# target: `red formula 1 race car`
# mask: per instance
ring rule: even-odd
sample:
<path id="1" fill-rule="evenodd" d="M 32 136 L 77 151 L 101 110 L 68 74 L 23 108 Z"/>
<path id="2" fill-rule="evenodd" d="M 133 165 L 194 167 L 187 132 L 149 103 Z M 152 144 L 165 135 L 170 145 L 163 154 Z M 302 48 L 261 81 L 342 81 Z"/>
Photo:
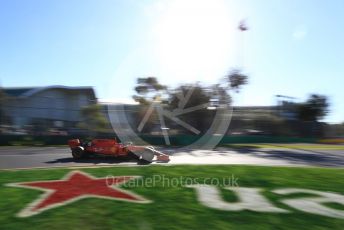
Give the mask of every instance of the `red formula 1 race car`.
<path id="1" fill-rule="evenodd" d="M 95 139 L 89 142 L 82 142 L 78 139 L 73 139 L 68 141 L 68 144 L 72 152 L 73 159 L 80 159 L 88 156 L 93 154 L 106 156 L 121 157 L 129 157 L 140 160 L 148 162 L 152 162 L 155 156 L 157 161 L 164 162 L 169 162 L 169 156 L 156 150 L 150 146 L 137 146 L 130 144 L 123 144 L 118 142 L 114 139 Z"/>

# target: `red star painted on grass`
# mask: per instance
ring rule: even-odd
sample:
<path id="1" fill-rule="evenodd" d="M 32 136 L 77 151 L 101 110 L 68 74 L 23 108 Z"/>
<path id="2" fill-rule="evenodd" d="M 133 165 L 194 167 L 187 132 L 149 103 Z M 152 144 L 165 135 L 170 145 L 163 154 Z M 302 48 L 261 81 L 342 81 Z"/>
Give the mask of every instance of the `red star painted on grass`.
<path id="1" fill-rule="evenodd" d="M 131 192 L 120 189 L 118 186 L 130 180 L 138 178 L 138 176 L 120 176 L 108 178 L 96 178 L 84 172 L 78 171 L 70 171 L 63 179 L 59 180 L 43 181 L 25 182 L 8 184 L 9 186 L 36 189 L 46 191 L 39 198 L 28 205 L 28 206 L 18 213 L 18 217 L 26 217 L 41 213 L 46 210 L 56 207 L 68 204 L 83 198 L 91 197 L 117 200 L 140 203 L 146 203 L 151 202 L 144 198 Z"/>

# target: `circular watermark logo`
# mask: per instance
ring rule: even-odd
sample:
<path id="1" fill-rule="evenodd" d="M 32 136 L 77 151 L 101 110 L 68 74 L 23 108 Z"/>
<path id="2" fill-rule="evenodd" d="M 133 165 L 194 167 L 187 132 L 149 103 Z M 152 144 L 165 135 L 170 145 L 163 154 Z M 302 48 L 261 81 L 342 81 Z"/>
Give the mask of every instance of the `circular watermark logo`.
<path id="1" fill-rule="evenodd" d="M 218 104 L 215 106 L 210 103 L 206 103 L 190 107 L 185 107 L 192 96 L 194 87 L 190 87 L 185 95 L 178 96 L 179 102 L 177 108 L 165 108 L 160 102 L 152 101 L 148 106 L 137 127 L 133 127 L 134 122 L 131 114 L 130 113 L 134 107 L 138 108 L 140 105 L 131 106 L 129 110 L 125 104 L 116 104 L 108 105 L 107 110 L 110 122 L 114 131 L 123 143 L 132 143 L 135 145 L 150 146 L 151 144 L 142 138 L 142 131 L 153 113 L 157 115 L 159 124 L 157 124 L 161 129 L 160 134 L 164 139 L 165 145 L 171 145 L 169 129 L 166 126 L 166 121 L 167 119 L 175 125 L 188 131 L 198 137 L 194 142 L 178 148 L 197 149 L 213 149 L 221 140 L 227 131 L 231 121 L 233 109 L 228 103 Z M 189 114 L 203 109 L 214 110 L 214 114 L 210 125 L 207 130 L 202 132 L 181 118 L 179 117 L 185 114 Z M 132 150 L 137 155 L 143 154 L 138 150 Z"/>
<path id="2" fill-rule="evenodd" d="M 172 133 L 169 124 L 173 123 L 173 126 L 184 130 L 197 138 L 191 138 L 194 142 L 181 146 L 173 146 L 176 151 L 181 148 L 186 149 L 213 149 L 221 140 L 226 133 L 231 122 L 233 110 L 230 102 L 225 100 L 222 103 L 219 99 L 214 107 L 211 102 L 202 102 L 198 105 L 193 103 L 192 107 L 188 103 L 194 94 L 195 86 L 190 86 L 184 94 L 180 93 L 177 97 L 179 101 L 174 109 L 170 105 L 166 106 L 158 101 L 151 101 L 146 110 L 138 120 L 132 117 L 133 110 L 138 110 L 141 105 L 107 104 L 107 112 L 112 128 L 122 143 L 131 143 L 137 146 L 151 146 L 150 141 L 143 137 L 144 131 L 153 115 L 156 120 L 156 127 L 159 127 L 159 136 L 163 138 L 163 142 L 166 146 L 170 146 L 174 144 L 172 140 Z M 117 68 L 112 80 L 108 85 L 118 85 L 118 79 L 127 78 L 131 76 L 138 76 L 132 67 L 135 63 L 139 63 L 145 60 L 143 54 L 151 53 L 141 48 L 137 48 L 124 59 Z M 207 125 L 200 131 L 196 125 L 191 124 L 190 120 L 182 118 L 184 115 L 196 113 L 200 110 L 213 110 L 211 117 L 207 117 Z M 224 89 L 219 89 L 215 87 L 211 89 L 213 95 L 221 95 Z M 135 154 L 141 157 L 142 152 L 133 150 Z M 203 119 L 204 117 L 196 117 L 196 119 Z M 126 80 L 124 83 L 128 84 Z"/>

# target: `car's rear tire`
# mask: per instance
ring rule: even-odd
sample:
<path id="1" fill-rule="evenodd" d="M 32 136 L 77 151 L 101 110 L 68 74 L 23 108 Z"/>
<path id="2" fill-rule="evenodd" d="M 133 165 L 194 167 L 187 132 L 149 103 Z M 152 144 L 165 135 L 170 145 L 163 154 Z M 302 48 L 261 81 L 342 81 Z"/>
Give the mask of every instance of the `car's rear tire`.
<path id="1" fill-rule="evenodd" d="M 85 157 L 85 152 L 83 148 L 81 147 L 75 147 L 77 148 L 73 148 L 72 151 L 72 155 L 74 159 L 80 159 L 84 157 Z"/>
<path id="2" fill-rule="evenodd" d="M 139 155 L 135 153 L 130 151 L 128 154 L 128 157 L 131 159 L 135 160 L 139 160 L 140 159 L 140 155 Z"/>

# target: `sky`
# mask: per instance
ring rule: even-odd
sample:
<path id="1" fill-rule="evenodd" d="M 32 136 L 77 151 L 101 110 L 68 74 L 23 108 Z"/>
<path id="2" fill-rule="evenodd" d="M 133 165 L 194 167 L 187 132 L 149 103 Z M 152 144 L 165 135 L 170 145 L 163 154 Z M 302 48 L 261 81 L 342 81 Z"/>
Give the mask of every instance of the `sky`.
<path id="1" fill-rule="evenodd" d="M 340 0 L 323 1 L 319 0 L 230 0 L 100 0 L 0 0 L 0 83 L 2 87 L 61 85 L 74 86 L 95 86 L 97 97 L 102 101 L 115 101 L 130 102 L 137 77 L 156 76 L 162 84 L 174 87 L 182 83 L 199 82 L 206 84 L 214 84 L 226 75 L 231 69 L 240 67 L 249 77 L 249 83 L 234 98 L 234 105 L 276 105 L 276 94 L 294 97 L 295 102 L 304 101 L 312 92 L 328 96 L 331 106 L 325 122 L 344 122 L 344 107 L 342 101 L 344 97 L 344 29 L 344 2 Z M 238 23 L 244 19 L 250 30 L 241 33 L 237 28 Z"/>

